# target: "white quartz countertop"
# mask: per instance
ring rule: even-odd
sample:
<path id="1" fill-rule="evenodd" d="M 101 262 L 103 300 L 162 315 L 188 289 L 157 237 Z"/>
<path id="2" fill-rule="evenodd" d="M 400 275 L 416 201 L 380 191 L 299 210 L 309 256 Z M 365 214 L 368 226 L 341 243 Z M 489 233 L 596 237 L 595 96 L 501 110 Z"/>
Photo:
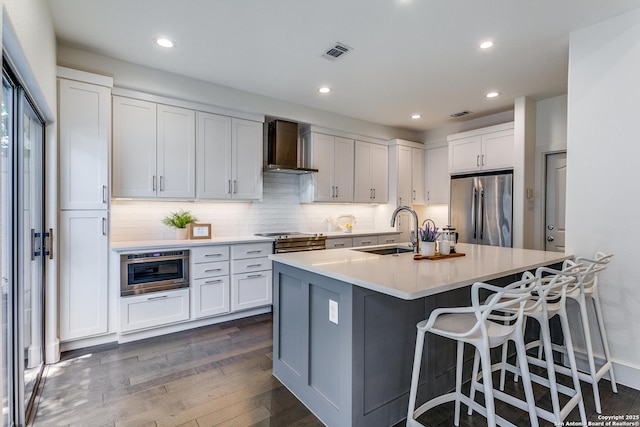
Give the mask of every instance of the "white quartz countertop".
<path id="1" fill-rule="evenodd" d="M 184 240 L 166 240 L 144 241 L 133 241 L 111 242 L 111 250 L 118 252 L 123 252 L 145 250 L 172 249 L 179 248 L 187 248 L 200 246 L 233 244 L 254 243 L 266 243 L 273 242 L 273 238 L 268 238 L 257 236 L 230 236 L 228 237 L 214 237 L 210 239 Z"/>
<path id="2" fill-rule="evenodd" d="M 488 281 L 512 274 L 563 261 L 573 257 L 563 253 L 467 244 L 457 244 L 456 251 L 466 256 L 436 260 L 414 260 L 412 251 L 396 255 L 376 255 L 352 249 L 339 249 L 281 254 L 276 254 L 269 256 L 273 261 L 312 272 L 378 292 L 407 300 L 417 299 L 470 285 L 478 281 Z"/>

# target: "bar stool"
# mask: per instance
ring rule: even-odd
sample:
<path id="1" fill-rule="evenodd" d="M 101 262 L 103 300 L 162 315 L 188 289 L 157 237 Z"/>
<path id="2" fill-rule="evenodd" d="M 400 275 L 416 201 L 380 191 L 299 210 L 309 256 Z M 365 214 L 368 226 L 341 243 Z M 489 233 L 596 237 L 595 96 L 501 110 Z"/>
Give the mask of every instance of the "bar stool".
<path id="1" fill-rule="evenodd" d="M 547 369 L 547 378 L 530 373 L 531 381 L 549 387 L 553 413 L 542 408 L 536 407 L 538 416 L 559 426 L 574 408 L 578 405 L 582 426 L 587 424 L 586 416 L 574 352 L 569 331 L 569 326 L 566 308 L 566 291 L 568 287 L 576 283 L 578 273 L 575 269 L 570 267 L 562 271 L 541 267 L 536 270 L 537 285 L 534 297 L 525 303 L 524 316 L 534 319 L 540 324 L 540 339 L 527 344 L 524 349 L 539 348 L 539 358 L 527 356 L 528 363 Z M 556 367 L 554 361 L 549 325 L 550 318 L 559 317 L 563 333 L 567 337 L 565 343 L 570 366 L 567 374 L 571 376 L 573 383 L 573 389 L 558 383 L 556 379 Z M 502 347 L 502 361 L 491 368 L 501 370 L 499 391 L 494 392 L 497 397 L 521 408 L 527 408 L 522 401 L 504 393 L 505 370 L 514 373 L 514 381 L 518 379 L 519 369 L 507 362 L 507 345 Z M 477 361 L 476 354 L 471 386 L 470 398 L 473 399 L 475 390 L 480 390 Z M 570 397 L 564 406 L 560 406 L 559 392 Z M 534 277 L 530 272 L 524 272 L 523 279 Z M 545 359 L 541 360 L 543 350 Z M 518 402 L 511 402 L 514 398 Z"/>
<path id="2" fill-rule="evenodd" d="M 531 293 L 536 287 L 537 278 L 528 278 L 503 287 L 478 282 L 473 284 L 471 289 L 472 307 L 444 308 L 433 310 L 428 319 L 417 323 L 417 334 L 407 418 L 407 427 L 423 426 L 416 419 L 428 410 L 446 402 L 455 401 L 455 412 L 454 425 L 459 426 L 461 401 L 485 416 L 489 427 L 495 426 L 496 422 L 502 425 L 513 425 L 495 413 L 493 387 L 491 379 L 491 370 L 490 349 L 502 345 L 510 340 L 515 342 L 526 396 L 531 426 L 538 427 L 534 397 L 529 374 L 523 339 L 523 311 L 525 304 L 531 297 Z M 416 400 L 425 335 L 428 332 L 457 341 L 456 387 L 454 392 L 434 398 L 416 408 Z M 487 374 L 484 383 L 485 408 L 461 393 L 464 343 L 473 345 L 480 356 L 483 372 Z M 493 293 L 484 304 L 480 304 L 479 291 L 488 291 Z M 515 306 L 519 307 L 515 312 L 506 313 L 495 310 Z"/>
<path id="3" fill-rule="evenodd" d="M 608 371 L 610 379 L 612 391 L 617 394 L 617 387 L 614 374 L 611 356 L 608 344 L 598 291 L 598 277 L 600 272 L 606 269 L 613 256 L 598 251 L 593 259 L 578 257 L 574 261 L 568 260 L 564 262 L 563 268 L 575 268 L 578 273 L 578 282 L 571 288 L 567 289 L 566 297 L 574 300 L 579 304 L 580 315 L 587 353 L 589 373 L 579 372 L 580 379 L 591 384 L 597 413 L 601 414 L 601 405 L 598 386 L 599 381 Z M 605 362 L 600 368 L 596 370 L 587 311 L 587 300 L 592 300 L 605 356 Z M 561 347 L 557 348 L 553 348 L 563 350 Z"/>

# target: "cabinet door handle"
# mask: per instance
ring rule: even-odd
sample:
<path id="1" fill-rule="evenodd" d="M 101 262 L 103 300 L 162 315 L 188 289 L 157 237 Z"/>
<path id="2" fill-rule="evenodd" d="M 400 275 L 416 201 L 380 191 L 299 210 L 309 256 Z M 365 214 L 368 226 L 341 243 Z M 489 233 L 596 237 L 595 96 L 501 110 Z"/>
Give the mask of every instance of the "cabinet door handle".
<path id="1" fill-rule="evenodd" d="M 346 244 L 342 243 L 337 243 L 333 246 L 338 247 L 342 247 Z"/>
<path id="2" fill-rule="evenodd" d="M 217 254 L 206 254 L 203 256 L 208 257 L 218 257 L 223 255 L 219 253 L 215 253 Z"/>
<path id="3" fill-rule="evenodd" d="M 482 154 L 482 161 L 481 163 L 483 167 L 485 164 L 485 156 L 486 155 Z"/>
<path id="4" fill-rule="evenodd" d="M 247 251 L 246 254 L 257 254 L 262 252 L 262 250 L 254 250 L 250 251 Z"/>
<path id="5" fill-rule="evenodd" d="M 414 190 L 412 190 L 413 196 L 412 200 L 415 201 L 416 199 L 416 191 Z"/>
<path id="6" fill-rule="evenodd" d="M 369 241 L 363 241 L 362 240 L 361 245 L 369 245 L 373 242 Z"/>
<path id="7" fill-rule="evenodd" d="M 102 235 L 106 236 L 107 234 L 107 219 L 103 217 L 102 220 Z"/>
<path id="8" fill-rule="evenodd" d="M 376 197 L 376 190 L 377 189 L 373 188 L 373 199 L 377 198 Z"/>
<path id="9" fill-rule="evenodd" d="M 159 178 L 159 185 L 160 183 L 159 187 L 160 191 L 164 191 L 164 178 L 165 177 L 161 176 Z"/>
<path id="10" fill-rule="evenodd" d="M 256 278 L 263 277 L 263 275 L 261 274 L 254 274 L 252 275 L 248 275 L 247 278 Z"/>
<path id="11" fill-rule="evenodd" d="M 237 194 L 237 180 L 233 180 L 233 193 L 236 194 Z"/>
<path id="12" fill-rule="evenodd" d="M 228 180 L 228 194 L 231 194 L 232 192 L 232 185 L 231 180 Z"/>
<path id="13" fill-rule="evenodd" d="M 163 295 L 161 296 L 153 297 L 149 297 L 148 296 L 147 301 L 156 300 L 164 299 L 168 298 L 168 295 Z"/>
<path id="14" fill-rule="evenodd" d="M 245 266 L 248 268 L 255 268 L 260 267 L 263 265 L 261 264 L 252 264 L 250 265 Z"/>
<path id="15" fill-rule="evenodd" d="M 152 191 L 156 192 L 156 175 L 153 175 L 152 180 Z"/>
<path id="16" fill-rule="evenodd" d="M 385 243 L 392 243 L 396 240 L 392 239 L 387 239 L 386 238 Z"/>
<path id="17" fill-rule="evenodd" d="M 216 268 L 218 269 L 209 269 L 203 271 L 205 272 L 215 272 L 223 270 L 220 268 Z"/>
<path id="18" fill-rule="evenodd" d="M 221 283 L 224 281 L 220 279 L 216 279 L 218 280 L 212 280 L 203 282 L 206 284 L 210 284 Z"/>
<path id="19" fill-rule="evenodd" d="M 331 197 L 334 198 L 335 196 L 335 186 L 332 186 L 331 189 Z"/>
<path id="20" fill-rule="evenodd" d="M 107 202 L 107 187 L 108 186 L 104 185 L 102 187 L 102 194 L 103 204 L 106 204 Z"/>

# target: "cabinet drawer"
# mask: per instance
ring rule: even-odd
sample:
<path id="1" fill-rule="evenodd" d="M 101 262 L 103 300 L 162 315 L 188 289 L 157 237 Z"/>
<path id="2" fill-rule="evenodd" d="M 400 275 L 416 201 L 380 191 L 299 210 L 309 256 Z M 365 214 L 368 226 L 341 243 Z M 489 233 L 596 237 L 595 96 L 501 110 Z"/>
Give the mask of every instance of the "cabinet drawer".
<path id="1" fill-rule="evenodd" d="M 378 236 L 378 244 L 386 244 L 399 243 L 400 241 L 400 234 L 398 233 L 399 234 L 383 235 Z"/>
<path id="2" fill-rule="evenodd" d="M 327 239 L 326 244 L 326 248 L 329 249 L 335 249 L 353 247 L 352 238 L 333 238 L 331 239 Z"/>
<path id="3" fill-rule="evenodd" d="M 236 274 L 249 273 L 253 271 L 263 271 L 272 269 L 272 261 L 265 257 L 255 258 L 236 260 L 232 261 L 232 274 Z"/>
<path id="4" fill-rule="evenodd" d="M 273 243 L 256 243 L 252 244 L 232 245 L 231 250 L 232 259 L 236 260 L 241 259 L 255 258 L 260 257 L 264 257 L 272 253 Z"/>
<path id="5" fill-rule="evenodd" d="M 192 267 L 191 276 L 193 279 L 197 279 L 211 277 L 229 275 L 229 261 L 221 261 L 219 262 L 214 262 L 195 264 Z"/>
<path id="6" fill-rule="evenodd" d="M 210 316 L 228 313 L 230 309 L 230 299 L 229 295 L 230 289 L 230 281 L 229 276 L 223 276 L 221 277 L 216 277 L 200 279 L 196 279 L 192 281 L 191 293 L 192 301 L 192 311 L 194 319 Z"/>
<path id="7" fill-rule="evenodd" d="M 372 236 L 353 237 L 353 246 L 355 247 L 362 246 L 377 245 L 378 243 L 378 236 Z"/>
<path id="8" fill-rule="evenodd" d="M 231 291 L 231 310 L 236 311 L 272 304 L 272 276 L 270 271 L 262 272 L 234 275 Z"/>
<path id="9" fill-rule="evenodd" d="M 120 298 L 120 332 L 126 332 L 156 327 L 182 321 L 188 320 L 190 316 L 189 311 L 189 290 L 186 289 L 172 291 L 151 293 L 137 296 L 126 297 Z"/>
<path id="10" fill-rule="evenodd" d="M 214 261 L 225 261 L 229 259 L 229 246 L 208 246 L 204 247 L 191 248 L 191 258 L 193 263 L 206 263 Z"/>

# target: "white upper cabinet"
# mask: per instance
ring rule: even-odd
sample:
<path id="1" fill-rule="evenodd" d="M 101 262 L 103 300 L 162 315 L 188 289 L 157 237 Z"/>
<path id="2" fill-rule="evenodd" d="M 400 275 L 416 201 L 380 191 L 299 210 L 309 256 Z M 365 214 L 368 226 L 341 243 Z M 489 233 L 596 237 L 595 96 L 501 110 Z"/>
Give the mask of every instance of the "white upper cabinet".
<path id="1" fill-rule="evenodd" d="M 197 169 L 197 197 L 205 199 L 219 199 L 230 198 L 231 194 L 232 165 L 231 128 L 231 118 L 207 113 L 197 112 L 197 142 L 196 147 Z"/>
<path id="2" fill-rule="evenodd" d="M 308 147 L 310 156 L 309 161 L 309 167 L 318 169 L 319 172 L 303 176 L 304 183 L 303 187 L 304 191 L 303 197 L 304 201 L 327 202 L 353 202 L 354 198 L 354 140 L 313 132 L 303 134 L 303 145 Z"/>
<path id="3" fill-rule="evenodd" d="M 195 112 L 191 110 L 158 104 L 146 101 L 114 96 L 113 101 L 113 193 L 114 197 L 154 198 L 195 198 Z"/>
<path id="4" fill-rule="evenodd" d="M 253 200 L 259 200 L 262 196 L 262 178 L 263 156 L 263 128 L 262 123 L 241 119 L 233 118 L 232 121 L 232 185 L 232 198 L 236 199 Z"/>
<path id="5" fill-rule="evenodd" d="M 354 201 L 362 203 L 386 203 L 388 199 L 388 147 L 385 145 L 370 143 L 361 141 L 355 141 L 355 167 L 354 190 Z"/>
<path id="6" fill-rule="evenodd" d="M 195 198 L 195 111 L 166 105 L 157 105 L 157 173 L 158 177 L 157 188 L 157 197 L 164 198 Z"/>
<path id="7" fill-rule="evenodd" d="M 452 174 L 469 172 L 505 169 L 513 168 L 515 159 L 514 154 L 514 145 L 513 122 L 452 135 L 447 138 L 449 146 L 449 173 Z"/>
<path id="8" fill-rule="evenodd" d="M 263 151 L 262 140 L 262 123 L 202 112 L 197 112 L 197 198 L 202 199 L 233 199 L 256 200 L 260 199 L 262 194 L 262 176 L 261 172 Z"/>
<path id="9" fill-rule="evenodd" d="M 391 203 L 399 206 L 404 205 L 421 204 L 425 204 L 425 152 L 422 144 L 397 139 L 391 141 L 389 147 L 389 198 Z"/>
<path id="10" fill-rule="evenodd" d="M 426 148 L 426 165 L 425 169 L 426 179 L 426 198 L 425 202 L 428 204 L 447 204 L 449 199 L 449 182 L 448 159 L 448 147 L 445 145 L 440 147 Z"/>
<path id="11" fill-rule="evenodd" d="M 58 80 L 59 90 L 59 108 L 58 112 L 59 128 L 60 210 L 91 210 L 108 209 L 110 197 L 109 166 L 110 133 L 111 129 L 111 87 L 64 79 Z"/>

